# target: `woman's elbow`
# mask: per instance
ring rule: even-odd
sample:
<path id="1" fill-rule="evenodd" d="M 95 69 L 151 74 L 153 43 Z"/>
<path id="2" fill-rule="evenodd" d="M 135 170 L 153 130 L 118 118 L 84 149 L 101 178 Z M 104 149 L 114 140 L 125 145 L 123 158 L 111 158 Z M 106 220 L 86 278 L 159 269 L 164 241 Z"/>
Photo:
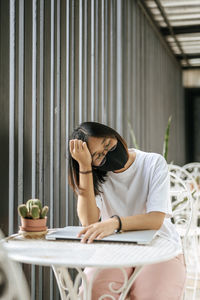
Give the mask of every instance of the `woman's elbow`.
<path id="1" fill-rule="evenodd" d="M 80 223 L 81 223 L 81 226 L 86 227 L 87 227 L 92 224 L 96 223 L 100 220 L 99 219 L 95 217 L 89 218 L 84 216 L 78 215 Z"/>
<path id="2" fill-rule="evenodd" d="M 165 217 L 166 214 L 161 212 L 154 212 L 156 213 L 152 212 L 154 213 L 148 213 L 152 216 L 150 217 L 153 217 L 152 224 L 152 229 L 155 230 L 159 230 L 163 224 Z"/>
<path id="3" fill-rule="evenodd" d="M 163 221 L 161 222 L 162 221 L 158 222 L 155 223 L 157 224 L 154 224 L 154 225 L 153 228 L 154 226 L 153 230 L 159 230 L 161 227 L 163 223 Z"/>

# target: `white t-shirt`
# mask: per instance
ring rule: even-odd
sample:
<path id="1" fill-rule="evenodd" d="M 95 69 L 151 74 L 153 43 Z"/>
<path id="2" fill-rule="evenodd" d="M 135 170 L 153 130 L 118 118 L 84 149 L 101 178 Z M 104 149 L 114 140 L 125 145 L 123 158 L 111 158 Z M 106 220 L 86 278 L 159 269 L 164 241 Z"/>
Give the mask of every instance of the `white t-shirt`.
<path id="1" fill-rule="evenodd" d="M 105 220 L 116 214 L 123 217 L 157 211 L 167 214 L 158 234 L 165 237 L 181 246 L 180 238 L 175 228 L 170 219 L 172 212 L 169 191 L 170 185 L 168 169 L 168 166 L 165 159 L 159 154 L 153 153 L 149 153 L 134 149 L 129 149 L 129 152 L 136 152 L 136 156 L 135 160 L 129 168 L 123 172 L 119 173 L 115 173 L 109 170 L 105 183 L 101 187 L 102 192 L 101 195 L 96 197 L 96 201 L 101 213 L 101 219 Z"/>

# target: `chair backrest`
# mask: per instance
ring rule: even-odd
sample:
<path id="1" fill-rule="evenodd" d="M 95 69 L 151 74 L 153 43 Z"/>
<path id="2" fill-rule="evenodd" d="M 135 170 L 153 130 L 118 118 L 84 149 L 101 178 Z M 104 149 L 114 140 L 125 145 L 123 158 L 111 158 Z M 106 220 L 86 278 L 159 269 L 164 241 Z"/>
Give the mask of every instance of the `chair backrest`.
<path id="1" fill-rule="evenodd" d="M 28 288 L 26 279 L 19 264 L 9 259 L 9 258 L 4 247 L 5 240 L 4 242 L 3 237 L 3 235 L 0 229 L 0 299 L 13 300 L 29 300 L 30 298 L 29 290 Z"/>
<path id="2" fill-rule="evenodd" d="M 192 229 L 193 221 L 192 223 L 193 217 L 193 204 L 194 200 L 193 199 L 190 191 L 188 187 L 184 181 L 179 177 L 171 171 L 169 172 L 170 176 L 170 194 L 173 214 L 172 215 L 172 221 L 175 225 L 178 231 L 182 238 L 183 246 L 183 248 L 184 252 L 185 250 L 187 239 L 190 229 Z"/>
<path id="3" fill-rule="evenodd" d="M 189 189 L 192 193 L 193 197 L 195 198 L 198 192 L 198 187 L 197 183 L 191 173 L 190 173 L 184 168 L 173 164 L 169 164 L 168 167 L 170 172 L 175 174 L 178 177 L 183 180 Z"/>
<path id="4" fill-rule="evenodd" d="M 193 177 L 197 186 L 197 190 L 196 197 L 197 201 L 195 211 L 196 211 L 197 219 L 197 225 L 200 226 L 200 163 L 196 162 L 192 162 L 192 163 L 187 164 L 182 167 L 184 169 Z"/>
<path id="5" fill-rule="evenodd" d="M 196 162 L 192 162 L 188 164 L 187 164 L 181 167 L 184 169 L 193 176 L 193 177 L 196 181 L 196 182 L 199 187 L 200 190 L 200 163 Z"/>
<path id="6" fill-rule="evenodd" d="M 182 179 L 189 189 L 192 194 L 192 198 L 194 199 L 194 204 L 193 213 L 194 211 L 193 218 L 194 224 L 197 225 L 198 223 L 198 215 L 199 199 L 199 195 L 200 195 L 198 186 L 196 181 L 192 175 L 187 170 L 182 167 L 176 165 L 170 164 L 168 166 L 170 172 L 175 174 L 175 175 L 181 179 Z M 173 188 L 176 189 L 180 187 L 179 184 L 180 183 L 177 183 L 177 187 L 175 183 Z"/>

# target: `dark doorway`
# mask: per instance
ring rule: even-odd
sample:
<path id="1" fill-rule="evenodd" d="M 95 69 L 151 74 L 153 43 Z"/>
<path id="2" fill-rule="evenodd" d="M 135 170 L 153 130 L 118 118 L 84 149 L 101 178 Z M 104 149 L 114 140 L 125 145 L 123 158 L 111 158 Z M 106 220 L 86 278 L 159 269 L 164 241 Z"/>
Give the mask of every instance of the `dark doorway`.
<path id="1" fill-rule="evenodd" d="M 200 88 L 186 88 L 185 91 L 185 103 L 186 133 L 186 163 L 193 162 L 200 162 Z"/>

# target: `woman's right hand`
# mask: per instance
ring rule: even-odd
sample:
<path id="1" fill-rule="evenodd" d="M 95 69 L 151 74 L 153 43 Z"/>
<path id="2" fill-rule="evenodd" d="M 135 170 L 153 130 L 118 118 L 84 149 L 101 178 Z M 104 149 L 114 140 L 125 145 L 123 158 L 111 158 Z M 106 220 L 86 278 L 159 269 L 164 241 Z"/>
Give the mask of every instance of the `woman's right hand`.
<path id="1" fill-rule="evenodd" d="M 70 141 L 70 152 L 73 158 L 74 159 L 79 163 L 79 167 L 86 167 L 87 170 L 89 166 L 91 170 L 92 159 L 91 155 L 86 143 L 81 140 L 75 139 L 71 140 Z"/>

